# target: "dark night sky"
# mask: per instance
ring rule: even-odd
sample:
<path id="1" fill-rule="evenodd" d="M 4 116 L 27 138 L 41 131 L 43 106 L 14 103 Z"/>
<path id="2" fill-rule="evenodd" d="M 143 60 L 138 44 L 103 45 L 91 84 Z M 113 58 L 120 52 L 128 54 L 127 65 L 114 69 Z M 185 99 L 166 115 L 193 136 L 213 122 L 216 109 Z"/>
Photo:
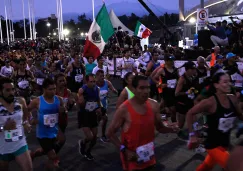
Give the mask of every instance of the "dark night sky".
<path id="1" fill-rule="evenodd" d="M 63 13 L 69 13 L 73 12 L 78 13 L 90 12 L 92 9 L 92 5 L 91 0 L 62 0 L 63 2 Z M 56 0 L 35 0 L 35 13 L 36 17 L 46 17 L 50 15 L 51 13 L 56 14 Z M 143 0 L 148 3 L 148 1 L 153 4 L 155 5 L 159 5 L 164 8 L 166 9 L 170 9 L 177 10 L 178 8 L 178 1 L 180 0 Z M 13 14 L 13 18 L 16 19 L 21 19 L 23 15 L 22 12 L 22 0 L 12 0 Z M 186 8 L 189 8 L 194 6 L 197 4 L 199 4 L 200 0 L 185 0 Z M 118 2 L 135 2 L 138 0 L 104 0 L 107 5 Z M 0 15 L 4 15 L 4 0 L 0 0 Z M 27 0 L 23 0 L 25 1 L 25 13 L 26 19 L 28 16 L 28 6 Z M 95 6 L 103 5 L 102 4 L 102 0 L 95 0 Z"/>

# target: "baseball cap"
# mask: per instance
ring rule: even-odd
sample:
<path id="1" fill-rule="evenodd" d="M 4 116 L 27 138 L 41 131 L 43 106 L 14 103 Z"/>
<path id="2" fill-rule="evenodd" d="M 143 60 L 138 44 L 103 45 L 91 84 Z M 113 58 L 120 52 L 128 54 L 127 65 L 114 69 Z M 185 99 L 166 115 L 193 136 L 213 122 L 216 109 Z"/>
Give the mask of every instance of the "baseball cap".
<path id="1" fill-rule="evenodd" d="M 190 61 L 189 61 L 184 64 L 185 70 L 194 69 L 196 69 L 196 64 L 194 62 Z"/>
<path id="2" fill-rule="evenodd" d="M 222 59 L 225 58 L 221 55 L 217 55 L 216 59 L 219 60 L 217 59 Z"/>
<path id="3" fill-rule="evenodd" d="M 226 55 L 226 59 L 229 59 L 236 56 L 236 55 L 231 52 Z"/>

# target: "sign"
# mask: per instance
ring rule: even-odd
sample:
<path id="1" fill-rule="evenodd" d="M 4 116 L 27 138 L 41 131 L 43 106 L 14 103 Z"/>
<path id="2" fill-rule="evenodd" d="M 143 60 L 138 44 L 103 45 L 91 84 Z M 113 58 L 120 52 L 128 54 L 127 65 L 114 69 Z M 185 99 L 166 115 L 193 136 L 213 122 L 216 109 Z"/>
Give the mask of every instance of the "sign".
<path id="1" fill-rule="evenodd" d="M 198 26 L 205 26 L 205 23 L 208 19 L 208 9 L 200 8 L 202 9 L 197 9 L 197 22 Z"/>

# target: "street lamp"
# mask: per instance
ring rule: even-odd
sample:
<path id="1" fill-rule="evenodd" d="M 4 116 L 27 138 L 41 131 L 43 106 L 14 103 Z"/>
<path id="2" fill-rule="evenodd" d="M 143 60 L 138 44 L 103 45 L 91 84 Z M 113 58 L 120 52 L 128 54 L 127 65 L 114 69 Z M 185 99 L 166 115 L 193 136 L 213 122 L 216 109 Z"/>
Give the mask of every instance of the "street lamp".
<path id="1" fill-rule="evenodd" d="M 49 34 L 50 36 L 50 28 L 51 24 L 49 22 L 45 25 L 47 25 Z"/>
<path id="2" fill-rule="evenodd" d="M 64 29 L 63 31 L 64 37 L 64 41 L 65 39 L 65 37 L 71 32 L 67 29 Z"/>
<path id="3" fill-rule="evenodd" d="M 85 33 L 85 36 L 88 36 L 88 33 Z"/>
<path id="4" fill-rule="evenodd" d="M 189 23 L 193 23 L 192 24 L 196 22 L 196 19 L 193 17 L 192 16 L 189 20 Z"/>
<path id="5" fill-rule="evenodd" d="M 84 35 L 83 31 L 81 34 L 82 38 Z"/>
<path id="6" fill-rule="evenodd" d="M 57 35 L 55 31 L 53 34 L 55 37 Z"/>

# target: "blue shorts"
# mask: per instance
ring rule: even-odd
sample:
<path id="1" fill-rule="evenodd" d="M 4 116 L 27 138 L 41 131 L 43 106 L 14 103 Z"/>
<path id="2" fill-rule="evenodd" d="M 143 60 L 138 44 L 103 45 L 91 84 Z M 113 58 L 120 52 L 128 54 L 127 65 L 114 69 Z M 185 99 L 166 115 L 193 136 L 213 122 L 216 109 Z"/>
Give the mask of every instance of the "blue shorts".
<path id="1" fill-rule="evenodd" d="M 15 160 L 15 156 L 16 157 L 26 152 L 27 150 L 28 152 L 28 145 L 26 145 L 22 147 L 16 151 L 12 153 L 4 154 L 1 155 L 0 153 L 0 161 L 4 161 L 9 162 Z"/>

